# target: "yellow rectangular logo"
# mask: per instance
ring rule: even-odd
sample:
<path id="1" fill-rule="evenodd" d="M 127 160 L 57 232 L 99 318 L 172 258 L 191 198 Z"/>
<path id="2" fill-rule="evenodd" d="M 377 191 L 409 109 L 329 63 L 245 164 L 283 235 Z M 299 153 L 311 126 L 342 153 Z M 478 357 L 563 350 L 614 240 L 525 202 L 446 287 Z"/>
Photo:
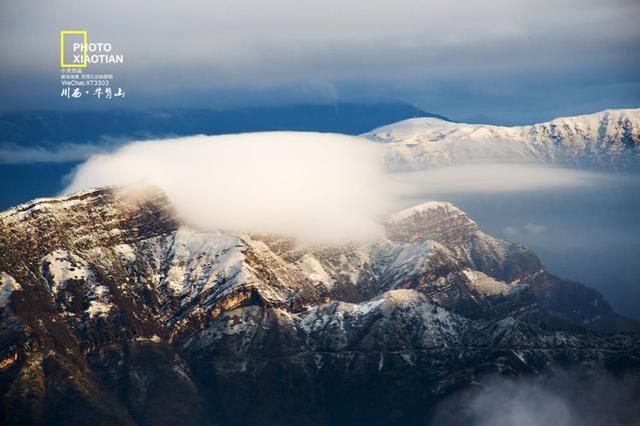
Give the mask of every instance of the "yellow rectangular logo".
<path id="1" fill-rule="evenodd" d="M 87 46 L 88 42 L 86 30 L 61 30 L 60 33 L 60 67 L 65 68 L 86 68 L 88 64 L 87 57 Z M 83 38 L 83 54 L 84 62 L 79 64 L 71 64 L 65 63 L 65 56 L 64 52 L 65 46 L 65 35 L 81 35 Z"/>

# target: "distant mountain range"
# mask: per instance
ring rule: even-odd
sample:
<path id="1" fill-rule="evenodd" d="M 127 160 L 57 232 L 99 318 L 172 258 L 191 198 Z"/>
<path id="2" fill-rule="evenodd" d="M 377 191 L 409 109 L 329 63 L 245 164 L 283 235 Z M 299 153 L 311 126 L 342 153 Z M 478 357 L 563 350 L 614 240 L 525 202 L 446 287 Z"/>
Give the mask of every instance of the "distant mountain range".
<path id="1" fill-rule="evenodd" d="M 37 200 L 0 213 L 0 392 L 3 424 L 275 425 L 294 424 L 321 425 L 421 425 L 428 421 L 437 402 L 458 389 L 481 383 L 485 374 L 545 374 L 556 365 L 640 376 L 640 336 L 637 322 L 616 315 L 597 291 L 550 275 L 530 249 L 488 236 L 463 211 L 446 202 L 429 202 L 394 214 L 386 222 L 386 237 L 370 242 L 340 246 L 299 247 L 286 237 L 206 232 L 178 223 L 164 194 L 156 191 L 132 205 L 108 188 L 51 199 Z"/>
<path id="2" fill-rule="evenodd" d="M 121 139 L 130 140 L 201 134 L 209 135 L 246 132 L 283 130 L 332 132 L 356 135 L 386 124 L 417 117 L 430 117 L 448 120 L 443 116 L 423 111 L 407 104 L 393 103 L 372 104 L 336 103 L 321 105 L 299 105 L 247 108 L 227 110 L 200 109 L 148 110 L 143 111 L 129 110 L 97 111 L 37 111 L 11 113 L 0 115 L 0 144 L 7 143 L 29 146 L 45 146 L 50 144 L 91 142 L 96 143 L 104 139 Z"/>
<path id="3" fill-rule="evenodd" d="M 378 128 L 362 136 L 375 142 L 384 144 L 387 149 L 387 166 L 394 171 L 420 170 L 447 165 L 480 162 L 538 162 L 579 166 L 594 166 L 621 169 L 640 169 L 640 109 L 622 110 L 608 110 L 593 114 L 555 119 L 549 122 L 525 126 L 506 127 L 490 125 L 457 123 L 435 118 L 420 118 L 410 119 Z"/>

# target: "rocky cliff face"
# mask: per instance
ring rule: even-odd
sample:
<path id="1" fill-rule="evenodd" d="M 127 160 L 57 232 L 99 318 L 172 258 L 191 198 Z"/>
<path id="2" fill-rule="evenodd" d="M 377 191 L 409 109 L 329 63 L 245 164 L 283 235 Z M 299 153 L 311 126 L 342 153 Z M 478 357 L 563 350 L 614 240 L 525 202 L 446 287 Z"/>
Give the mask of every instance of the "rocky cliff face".
<path id="1" fill-rule="evenodd" d="M 398 213 L 389 219 L 385 239 L 339 247 L 300 247 L 288 238 L 198 231 L 176 221 L 164 195 L 155 191 L 134 202 L 107 188 L 58 199 L 40 200 L 0 213 L 0 390 L 5 424 L 345 424 L 421 424 L 438 399 L 492 371 L 517 374 L 538 373 L 555 364 L 638 372 L 640 342 L 635 323 L 617 316 L 598 293 L 577 283 L 565 282 L 547 273 L 535 255 L 525 248 L 484 234 L 466 214 L 449 203 L 431 202 Z"/>

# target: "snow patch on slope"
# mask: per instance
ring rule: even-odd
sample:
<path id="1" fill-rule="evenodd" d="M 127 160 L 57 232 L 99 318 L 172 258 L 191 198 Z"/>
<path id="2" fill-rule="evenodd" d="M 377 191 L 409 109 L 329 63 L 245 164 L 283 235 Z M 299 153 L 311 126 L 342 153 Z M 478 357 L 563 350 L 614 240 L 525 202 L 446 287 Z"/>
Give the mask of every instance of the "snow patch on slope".
<path id="1" fill-rule="evenodd" d="M 308 277 L 311 281 L 322 283 L 326 288 L 330 289 L 334 286 L 335 281 L 316 258 L 311 255 L 307 253 L 303 256 L 302 260 L 298 264 L 301 269 Z"/>
<path id="2" fill-rule="evenodd" d="M 51 291 L 56 296 L 60 290 L 64 290 L 67 284 L 74 281 L 87 281 L 94 276 L 88 266 L 87 262 L 80 258 L 70 253 L 65 250 L 59 249 L 45 256 L 42 260 L 42 266 L 43 276 L 51 278 L 47 280 Z"/>
<path id="3" fill-rule="evenodd" d="M 53 296 L 57 298 L 71 286 L 78 286 L 80 292 L 88 303 L 88 306 L 84 312 L 89 318 L 102 317 L 106 317 L 114 307 L 111 301 L 111 296 L 109 288 L 104 285 L 98 284 L 98 281 L 87 261 L 72 253 L 62 249 L 58 249 L 43 257 L 41 263 L 41 268 L 42 274 Z M 66 298 L 62 297 L 63 303 L 66 303 Z"/>
<path id="4" fill-rule="evenodd" d="M 19 283 L 10 275 L 4 272 L 0 274 L 1 278 L 0 287 L 0 307 L 3 308 L 7 306 L 10 300 L 11 296 L 14 291 L 18 291 L 22 289 Z"/>
<path id="5" fill-rule="evenodd" d="M 482 294 L 491 296 L 493 295 L 504 294 L 510 291 L 512 287 L 505 283 L 497 280 L 479 271 L 468 269 L 463 270 L 463 272 L 475 288 Z"/>

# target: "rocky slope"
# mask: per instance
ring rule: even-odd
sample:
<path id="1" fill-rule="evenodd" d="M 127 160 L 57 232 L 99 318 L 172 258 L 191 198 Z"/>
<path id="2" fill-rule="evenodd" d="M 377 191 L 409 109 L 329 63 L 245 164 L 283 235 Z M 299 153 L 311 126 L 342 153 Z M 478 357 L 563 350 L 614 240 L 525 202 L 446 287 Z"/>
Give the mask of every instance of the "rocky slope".
<path id="1" fill-rule="evenodd" d="M 499 126 L 456 123 L 433 118 L 415 118 L 381 127 L 363 135 L 366 138 L 386 145 L 388 168 L 397 171 L 418 170 L 461 163 L 506 161 L 517 162 L 538 161 L 548 163 L 576 165 L 591 165 L 638 170 L 640 155 L 640 109 L 608 110 L 593 114 L 555 119 L 549 122 L 526 126 L 503 127 Z"/>
<path id="2" fill-rule="evenodd" d="M 449 203 L 431 202 L 397 213 L 388 220 L 386 237 L 373 242 L 333 247 L 301 247 L 285 237 L 234 234 L 196 230 L 176 221 L 164 195 L 155 191 L 132 203 L 111 189 L 100 189 L 57 199 L 38 200 L 0 213 L 0 389 L 3 423 L 16 424 L 423 424 L 437 400 L 493 371 L 506 374 L 534 374 L 557 364 L 639 373 L 640 342 L 635 323 L 617 316 L 598 293 L 582 285 L 561 280 L 547 273 L 535 255 L 526 248 L 487 236 L 465 213 Z"/>

